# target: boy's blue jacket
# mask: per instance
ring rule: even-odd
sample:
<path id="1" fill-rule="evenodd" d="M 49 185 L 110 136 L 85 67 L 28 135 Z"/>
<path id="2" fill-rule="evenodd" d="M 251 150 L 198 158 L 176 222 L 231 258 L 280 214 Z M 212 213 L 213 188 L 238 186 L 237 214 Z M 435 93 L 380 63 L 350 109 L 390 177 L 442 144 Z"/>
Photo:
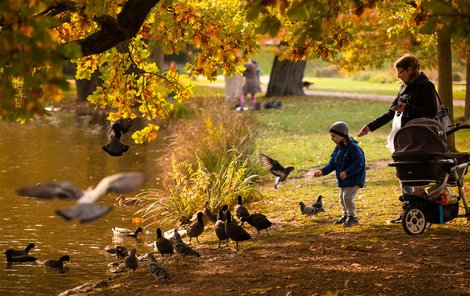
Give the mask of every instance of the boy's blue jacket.
<path id="1" fill-rule="evenodd" d="M 339 188 L 357 186 L 364 188 L 366 171 L 365 166 L 365 157 L 363 152 L 355 140 L 351 140 L 347 145 L 341 147 L 337 145 L 332 154 L 329 163 L 322 168 L 323 175 L 327 175 L 336 169 L 336 178 Z M 346 171 L 347 175 L 347 179 L 341 180 L 339 176 L 342 171 Z"/>

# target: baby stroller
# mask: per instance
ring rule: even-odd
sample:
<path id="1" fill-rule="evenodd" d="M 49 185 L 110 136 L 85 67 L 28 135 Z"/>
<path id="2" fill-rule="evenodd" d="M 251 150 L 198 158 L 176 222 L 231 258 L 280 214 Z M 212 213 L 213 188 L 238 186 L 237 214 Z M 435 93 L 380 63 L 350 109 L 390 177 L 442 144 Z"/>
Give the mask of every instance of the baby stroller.
<path id="1" fill-rule="evenodd" d="M 400 198 L 404 211 L 402 215 L 402 225 L 405 232 L 409 235 L 416 235 L 420 234 L 433 223 L 442 224 L 454 219 L 458 216 L 460 202 L 462 202 L 465 210 L 464 217 L 470 218 L 469 210 L 463 187 L 463 178 L 466 174 L 470 162 L 470 152 L 450 152 L 447 140 L 447 136 L 461 129 L 468 129 L 470 125 L 457 125 L 445 134 L 439 122 L 433 119 L 419 118 L 410 121 L 396 133 L 394 140 L 395 150 L 392 155 L 394 162 L 389 163 L 390 167 L 395 167 L 397 175 L 403 187 L 407 186 L 413 188 L 410 193 L 403 189 L 403 194 Z"/>

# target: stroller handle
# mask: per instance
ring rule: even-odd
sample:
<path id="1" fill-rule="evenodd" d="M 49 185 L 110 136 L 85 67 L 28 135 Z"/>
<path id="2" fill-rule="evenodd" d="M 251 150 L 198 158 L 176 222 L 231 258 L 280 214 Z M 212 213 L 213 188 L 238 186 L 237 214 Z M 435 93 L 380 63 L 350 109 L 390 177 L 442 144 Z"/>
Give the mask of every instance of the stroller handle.
<path id="1" fill-rule="evenodd" d="M 467 124 L 457 123 L 456 124 L 452 126 L 452 127 L 448 132 L 447 130 L 446 135 L 450 135 L 454 133 L 459 130 L 464 129 L 470 129 L 470 125 Z"/>
<path id="2" fill-rule="evenodd" d="M 430 164 L 453 164 L 456 162 L 452 159 L 439 159 L 435 160 L 424 160 L 418 161 L 402 161 L 392 162 L 388 163 L 388 166 L 393 167 L 398 167 L 403 165 Z"/>

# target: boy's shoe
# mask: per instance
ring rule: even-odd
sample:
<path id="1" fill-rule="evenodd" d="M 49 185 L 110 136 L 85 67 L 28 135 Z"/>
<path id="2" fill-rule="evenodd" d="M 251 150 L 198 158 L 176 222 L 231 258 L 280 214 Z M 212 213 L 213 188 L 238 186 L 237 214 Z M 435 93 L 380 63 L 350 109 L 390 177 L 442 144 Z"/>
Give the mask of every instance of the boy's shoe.
<path id="1" fill-rule="evenodd" d="M 349 227 L 353 225 L 359 224 L 359 222 L 357 218 L 352 216 L 349 216 L 343 224 L 344 227 Z"/>
<path id="2" fill-rule="evenodd" d="M 345 223 L 348 217 L 346 216 L 342 216 L 341 218 L 334 222 L 336 223 L 333 224 L 338 225 L 336 224 L 341 224 Z"/>

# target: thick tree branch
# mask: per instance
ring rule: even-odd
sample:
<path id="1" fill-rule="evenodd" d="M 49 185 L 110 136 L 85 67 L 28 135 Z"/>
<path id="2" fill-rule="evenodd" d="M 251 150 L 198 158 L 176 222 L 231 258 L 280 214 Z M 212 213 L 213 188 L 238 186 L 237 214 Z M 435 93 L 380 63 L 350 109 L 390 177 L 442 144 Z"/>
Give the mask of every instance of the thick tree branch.
<path id="1" fill-rule="evenodd" d="M 101 53 L 110 49 L 125 40 L 134 37 L 142 25 L 150 11 L 160 0 L 128 0 L 124 5 L 121 11 L 118 15 L 116 19 L 108 16 L 104 18 L 101 17 L 95 20 L 101 25 L 100 30 L 85 38 L 78 40 L 65 43 L 60 46 L 67 47 L 77 43 L 81 49 L 81 57 Z M 77 58 L 76 56 L 72 58 Z"/>

